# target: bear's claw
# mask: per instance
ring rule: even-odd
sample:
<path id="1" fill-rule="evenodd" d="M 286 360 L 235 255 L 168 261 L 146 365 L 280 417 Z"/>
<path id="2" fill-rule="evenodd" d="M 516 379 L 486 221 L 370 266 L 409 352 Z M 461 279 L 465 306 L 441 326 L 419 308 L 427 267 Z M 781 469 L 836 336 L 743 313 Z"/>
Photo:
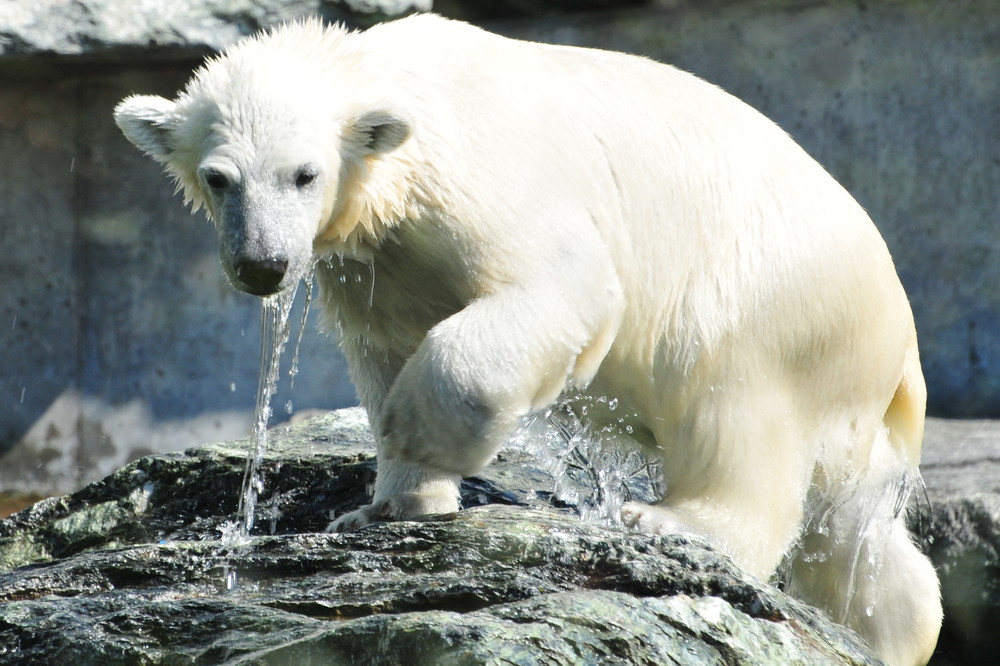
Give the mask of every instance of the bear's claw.
<path id="1" fill-rule="evenodd" d="M 397 494 L 361 507 L 354 511 L 342 515 L 328 525 L 327 531 L 339 533 L 357 530 L 374 523 L 381 522 L 407 520 L 426 515 L 452 513 L 458 510 L 458 501 L 454 493 L 430 494 L 409 492 Z"/>

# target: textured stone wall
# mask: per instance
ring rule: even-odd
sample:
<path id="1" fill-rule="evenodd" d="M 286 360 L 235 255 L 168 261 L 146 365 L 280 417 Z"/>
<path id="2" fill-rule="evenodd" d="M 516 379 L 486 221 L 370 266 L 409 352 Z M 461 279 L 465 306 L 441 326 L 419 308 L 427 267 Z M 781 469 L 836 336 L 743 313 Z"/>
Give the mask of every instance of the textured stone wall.
<path id="1" fill-rule="evenodd" d="M 116 1 L 6 0 L 0 4 L 0 280 L 0 490 L 68 491 L 143 453 L 239 436 L 248 430 L 257 376 L 259 303 L 228 288 L 216 262 L 214 233 L 206 222 L 185 212 L 166 178 L 119 135 L 109 116 L 115 102 L 130 91 L 172 95 L 204 54 L 258 28 L 307 13 L 362 24 L 432 3 L 311 0 L 268 3 L 243 0 Z M 865 205 L 886 237 L 914 306 L 934 414 L 994 416 L 1000 412 L 1000 286 L 996 222 L 1000 187 L 1000 7 L 990 0 L 886 0 L 878 3 L 748 0 L 741 2 L 466 2 L 441 0 L 433 8 L 518 37 L 631 51 L 681 66 L 728 89 L 776 120 L 825 165 Z M 301 374 L 275 401 L 278 414 L 289 399 L 295 410 L 344 406 L 355 400 L 340 358 L 311 322 L 304 336 Z"/>

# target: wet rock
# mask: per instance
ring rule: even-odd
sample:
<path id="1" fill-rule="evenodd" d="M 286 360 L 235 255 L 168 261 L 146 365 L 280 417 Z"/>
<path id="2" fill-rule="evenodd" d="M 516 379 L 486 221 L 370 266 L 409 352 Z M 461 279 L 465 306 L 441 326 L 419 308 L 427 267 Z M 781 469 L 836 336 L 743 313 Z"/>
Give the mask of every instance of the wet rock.
<path id="1" fill-rule="evenodd" d="M 422 664 L 540 663 L 762 663 L 860 664 L 874 662 L 861 640 L 771 586 L 757 582 L 707 547 L 681 536 L 653 537 L 579 519 L 570 509 L 552 507 L 545 472 L 512 449 L 484 474 L 463 485 L 464 511 L 421 521 L 384 524 L 346 535 L 320 532 L 330 515 L 362 502 L 374 477 L 373 449 L 362 412 L 345 409 L 275 433 L 265 463 L 267 489 L 253 537 L 243 542 L 227 537 L 243 472 L 246 442 L 209 445 L 181 453 L 145 458 L 70 496 L 46 500 L 0 523 L 0 653 L 10 665 L 71 660 L 78 664 L 184 663 L 188 664 L 391 663 Z"/>

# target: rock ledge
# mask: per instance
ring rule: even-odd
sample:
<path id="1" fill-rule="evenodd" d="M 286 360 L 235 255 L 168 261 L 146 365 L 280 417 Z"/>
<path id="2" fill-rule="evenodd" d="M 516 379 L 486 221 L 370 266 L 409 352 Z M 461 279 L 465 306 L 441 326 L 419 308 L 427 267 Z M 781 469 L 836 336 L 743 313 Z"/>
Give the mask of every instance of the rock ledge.
<path id="1" fill-rule="evenodd" d="M 362 502 L 374 474 L 373 446 L 360 410 L 344 410 L 276 432 L 264 465 L 268 475 L 263 518 L 248 543 L 219 539 L 233 513 L 244 460 L 246 442 L 209 445 L 181 453 L 144 458 L 73 495 L 43 501 L 0 524 L 0 651 L 10 665 L 72 660 L 77 664 L 234 664 L 341 663 L 472 664 L 643 663 L 647 662 L 865 664 L 875 661 L 859 638 L 770 586 L 759 583 L 703 545 L 682 537 L 652 537 L 580 520 L 571 511 L 552 507 L 533 489 L 545 474 L 512 451 L 462 488 L 466 511 L 421 521 L 378 525 L 342 536 L 320 532 L 330 513 Z"/>

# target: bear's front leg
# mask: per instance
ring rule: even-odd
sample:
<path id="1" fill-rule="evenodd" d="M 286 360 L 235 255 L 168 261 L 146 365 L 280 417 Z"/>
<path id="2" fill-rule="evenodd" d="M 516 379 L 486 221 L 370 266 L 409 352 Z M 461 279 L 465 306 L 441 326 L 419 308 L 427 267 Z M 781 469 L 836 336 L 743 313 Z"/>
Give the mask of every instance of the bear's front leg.
<path id="1" fill-rule="evenodd" d="M 459 476 L 442 472 L 436 468 L 409 464 L 387 457 L 383 438 L 379 434 L 381 416 L 389 390 L 407 359 L 385 346 L 381 346 L 359 336 L 341 335 L 341 347 L 347 359 L 360 400 L 367 411 L 377 444 L 378 471 L 373 502 L 338 517 L 328 525 L 327 531 L 335 532 L 352 531 L 376 522 L 405 520 L 428 514 L 450 513 L 458 509 Z"/>
<path id="2" fill-rule="evenodd" d="M 372 503 L 340 516 L 329 524 L 327 531 L 334 532 L 352 531 L 376 522 L 406 520 L 425 515 L 451 513 L 459 509 L 458 490 L 460 477 L 421 466 L 404 463 L 379 456 L 379 465 L 375 495 Z"/>
<path id="3" fill-rule="evenodd" d="M 615 309 L 576 308 L 573 299 L 548 285 L 544 288 L 512 287 L 477 300 L 433 328 L 399 374 L 386 399 L 378 431 L 386 458 L 466 477 L 481 470 L 527 415 L 552 404 L 569 384 L 588 382 L 606 352 L 618 323 Z"/>
<path id="4" fill-rule="evenodd" d="M 451 512 L 458 508 L 456 487 L 461 477 L 480 471 L 527 414 L 551 404 L 568 384 L 589 382 L 607 351 L 619 324 L 621 308 L 617 281 L 606 280 L 607 298 L 585 298 L 549 284 L 542 288 L 510 287 L 474 301 L 461 311 L 434 326 L 400 371 L 371 421 L 378 441 L 379 468 L 373 503 L 333 521 L 330 530 L 353 529 L 375 521 L 405 519 L 429 513 Z"/>

